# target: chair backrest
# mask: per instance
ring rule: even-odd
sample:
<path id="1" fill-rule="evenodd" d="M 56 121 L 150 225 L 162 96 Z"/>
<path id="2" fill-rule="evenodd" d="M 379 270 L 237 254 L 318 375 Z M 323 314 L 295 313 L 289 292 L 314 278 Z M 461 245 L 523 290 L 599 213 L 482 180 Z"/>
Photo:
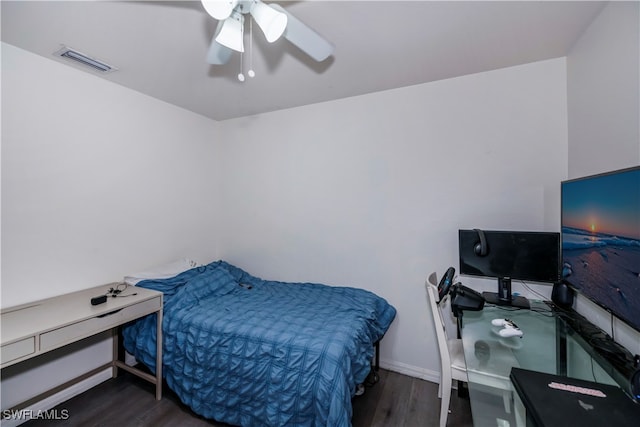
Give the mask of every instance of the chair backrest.
<path id="1" fill-rule="evenodd" d="M 438 305 L 438 293 L 437 286 L 431 284 L 427 281 L 425 285 L 427 289 L 427 292 L 437 339 L 442 366 L 442 369 L 450 369 L 451 365 L 451 361 L 447 341 L 447 337 L 444 322 L 441 311 Z"/>

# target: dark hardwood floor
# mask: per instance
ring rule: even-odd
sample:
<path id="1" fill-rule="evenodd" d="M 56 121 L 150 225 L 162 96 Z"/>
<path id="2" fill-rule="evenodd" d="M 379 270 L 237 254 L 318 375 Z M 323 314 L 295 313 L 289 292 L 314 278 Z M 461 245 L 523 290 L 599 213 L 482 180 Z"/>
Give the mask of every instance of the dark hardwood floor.
<path id="1" fill-rule="evenodd" d="M 71 426 L 115 426 L 119 427 L 140 426 L 215 426 L 222 427 L 227 425 L 199 417 L 183 404 L 172 391 L 164 387 L 163 400 L 155 401 L 154 386 L 128 373 L 122 373 L 118 378 L 107 381 L 59 405 L 56 409 L 68 411 L 68 419 L 55 421 L 31 420 L 23 426 L 44 425 Z M 381 369 L 378 383 L 367 389 L 364 395 L 353 398 L 353 427 L 394 426 L 438 426 L 440 401 L 437 397 L 437 384 Z M 458 397 L 454 390 L 451 397 L 450 412 L 447 425 L 451 427 L 464 427 L 473 425 L 471 415 L 469 400 Z"/>

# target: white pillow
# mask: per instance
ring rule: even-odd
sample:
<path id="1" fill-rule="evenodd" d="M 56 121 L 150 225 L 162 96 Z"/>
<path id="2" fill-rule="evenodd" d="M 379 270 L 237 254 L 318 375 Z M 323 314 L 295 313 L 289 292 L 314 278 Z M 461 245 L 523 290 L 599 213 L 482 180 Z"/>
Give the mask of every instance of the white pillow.
<path id="1" fill-rule="evenodd" d="M 193 268 L 198 265 L 195 261 L 185 258 L 175 261 L 155 267 L 148 270 L 130 275 L 124 276 L 124 282 L 130 285 L 136 285 L 139 281 L 149 279 L 161 279 L 174 277 L 183 272 Z"/>

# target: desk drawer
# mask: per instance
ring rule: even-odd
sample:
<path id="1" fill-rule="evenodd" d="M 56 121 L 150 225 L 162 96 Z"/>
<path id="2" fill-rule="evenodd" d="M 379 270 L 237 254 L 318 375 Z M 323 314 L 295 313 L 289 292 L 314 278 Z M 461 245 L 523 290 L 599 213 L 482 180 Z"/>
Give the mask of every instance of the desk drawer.
<path id="1" fill-rule="evenodd" d="M 95 334 L 109 329 L 145 315 L 159 310 L 161 306 L 161 299 L 158 297 L 140 303 L 125 307 L 117 311 L 107 313 L 101 317 L 95 317 L 54 330 L 40 335 L 40 347 L 41 351 L 45 351 L 65 345 L 69 343 Z"/>
<path id="2" fill-rule="evenodd" d="M 0 359 L 2 365 L 9 362 L 20 358 L 26 356 L 35 352 L 35 337 L 30 337 L 13 343 L 7 344 L 2 346 L 0 350 Z"/>

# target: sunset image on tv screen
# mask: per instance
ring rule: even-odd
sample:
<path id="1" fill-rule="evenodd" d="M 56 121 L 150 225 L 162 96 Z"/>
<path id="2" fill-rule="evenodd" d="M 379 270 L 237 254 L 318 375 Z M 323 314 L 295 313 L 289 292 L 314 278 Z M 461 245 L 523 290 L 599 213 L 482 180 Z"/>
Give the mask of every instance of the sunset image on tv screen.
<path id="1" fill-rule="evenodd" d="M 640 168 L 633 168 L 617 172 L 569 181 L 562 182 L 562 248 L 563 258 L 562 275 L 565 280 L 586 296 L 608 309 L 635 328 L 640 330 Z"/>

